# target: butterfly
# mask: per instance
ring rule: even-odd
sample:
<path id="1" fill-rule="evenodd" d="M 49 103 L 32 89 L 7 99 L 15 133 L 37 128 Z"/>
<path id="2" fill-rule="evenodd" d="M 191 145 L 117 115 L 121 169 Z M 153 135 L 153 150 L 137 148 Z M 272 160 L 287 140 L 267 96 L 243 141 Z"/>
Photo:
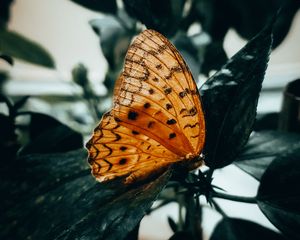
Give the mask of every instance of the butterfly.
<path id="1" fill-rule="evenodd" d="M 145 30 L 136 37 L 129 48 L 126 55 L 123 70 L 116 82 L 113 95 L 113 106 L 111 110 L 104 114 L 99 124 L 95 129 L 92 137 L 86 145 L 89 152 L 88 161 L 92 169 L 92 173 L 98 181 L 103 182 L 122 177 L 125 184 L 131 184 L 148 178 L 177 163 L 187 165 L 190 169 L 200 165 L 204 162 L 200 156 L 205 142 L 205 122 L 199 93 L 196 84 L 188 67 L 177 49 L 161 34 L 153 30 Z"/>

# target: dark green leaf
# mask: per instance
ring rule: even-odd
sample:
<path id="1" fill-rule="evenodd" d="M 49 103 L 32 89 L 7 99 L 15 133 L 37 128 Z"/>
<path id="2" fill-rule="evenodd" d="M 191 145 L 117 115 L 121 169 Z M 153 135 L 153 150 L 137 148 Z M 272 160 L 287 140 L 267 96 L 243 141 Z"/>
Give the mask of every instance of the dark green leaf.
<path id="1" fill-rule="evenodd" d="M 82 6 L 95 11 L 99 11 L 99 12 L 115 14 L 117 11 L 117 5 L 116 0 L 71 0 L 74 2 L 78 4 L 82 5 Z"/>
<path id="2" fill-rule="evenodd" d="M 284 39 L 289 31 L 293 19 L 298 10 L 300 5 L 299 1 L 292 0 L 282 1 L 278 0 L 268 1 L 262 1 L 258 0 L 250 1 L 246 0 L 242 1 L 236 0 L 230 0 L 222 3 L 224 8 L 226 5 L 226 9 L 225 18 L 229 20 L 228 23 L 244 38 L 249 39 L 253 37 L 273 16 L 279 8 L 282 8 L 280 14 L 278 15 L 278 19 L 274 25 L 274 39 L 273 48 L 277 47 Z M 219 9 L 223 9 L 220 5 Z M 255 18 L 251 17 L 255 14 Z"/>
<path id="3" fill-rule="evenodd" d="M 123 239 L 139 222 L 151 205 L 167 182 L 169 175 L 167 172 L 153 182 L 128 191 L 114 198 L 97 211 L 90 212 L 88 217 L 79 222 L 70 229 L 63 232 L 57 239 L 73 239 L 79 236 L 88 238 L 107 239 Z M 98 224 L 91 227 L 91 223 L 96 223 Z"/>
<path id="4" fill-rule="evenodd" d="M 224 67 L 212 77 L 206 81 L 200 90 L 201 92 L 206 122 L 206 141 L 204 151 L 207 165 L 213 169 L 222 167 L 231 163 L 244 146 L 247 141 L 252 129 L 253 124 L 255 120 L 257 103 L 269 56 L 272 39 L 272 25 L 268 25 L 265 29 L 249 42 L 246 46 L 230 59 Z"/>
<path id="5" fill-rule="evenodd" d="M 260 181 L 261 177 L 267 168 L 274 159 L 280 157 L 285 154 L 290 150 L 300 148 L 300 135 L 298 134 L 289 133 L 277 131 L 261 131 L 253 134 L 250 138 L 242 153 L 238 157 L 234 163 L 240 168 L 255 178 Z"/>
<path id="6" fill-rule="evenodd" d="M 226 62 L 228 60 L 227 56 L 223 47 L 223 43 L 221 42 L 216 41 L 211 43 L 205 48 L 204 61 L 202 65 L 201 72 L 202 74 L 208 75 L 211 70 L 217 70 L 221 68 Z"/>
<path id="7" fill-rule="evenodd" d="M 270 165 L 262 176 L 257 195 L 258 206 L 271 222 L 286 235 L 290 239 L 299 239 L 300 217 L 300 190 L 299 186 L 300 178 L 300 147 L 298 144 L 298 148 L 293 149 L 284 155 L 277 157 Z"/>
<path id="8" fill-rule="evenodd" d="M 168 239 L 171 240 L 185 240 L 189 239 L 190 240 L 194 240 L 194 239 L 191 233 L 184 231 L 179 231 L 177 232 Z"/>
<path id="9" fill-rule="evenodd" d="M 31 118 L 30 127 L 29 125 L 30 142 L 22 148 L 20 154 L 39 153 L 44 153 L 61 152 L 68 151 L 80 148 L 83 146 L 83 139 L 81 134 L 73 130 L 67 126 L 63 124 L 57 120 L 47 115 L 39 113 L 34 113 L 30 113 Z"/>
<path id="10" fill-rule="evenodd" d="M 6 27 L 8 21 L 10 17 L 10 7 L 13 1 L 14 0 L 0 0 L 0 7 L 1 5 L 0 12 L 0 28 Z"/>
<path id="11" fill-rule="evenodd" d="M 0 177 L 1 183 L 0 188 L 1 194 L 5 194 L 6 198 L 1 198 L 0 208 L 1 212 L 0 221 L 1 225 L 0 238 L 5 239 L 55 239 L 124 239 L 130 231 L 134 229 L 151 205 L 168 180 L 169 171 L 150 183 L 128 188 L 123 185 L 118 181 L 113 181 L 106 184 L 97 183 L 90 173 L 86 158 L 87 152 L 82 149 L 71 152 L 40 155 L 41 154 L 27 155 L 20 158 L 17 165 L 11 169 L 2 169 Z"/>
<path id="12" fill-rule="evenodd" d="M 278 120 L 279 116 L 278 112 L 271 112 L 273 113 L 262 114 L 258 114 L 256 118 L 256 121 L 253 128 L 254 131 L 270 130 L 274 130 L 278 129 Z"/>
<path id="13" fill-rule="evenodd" d="M 9 56 L 4 54 L 0 54 L 0 58 L 6 61 L 8 64 L 13 65 L 13 63 L 14 63 L 12 58 Z"/>
<path id="14" fill-rule="evenodd" d="M 25 61 L 43 66 L 51 68 L 55 68 L 54 62 L 52 58 L 48 52 L 42 47 L 38 44 L 26 38 L 15 32 L 11 31 L 7 31 L 3 29 L 0 29 L 0 52 L 6 55 L 24 60 Z"/>
<path id="15" fill-rule="evenodd" d="M 182 19 L 183 13 L 183 8 L 186 0 L 179 0 L 175 1 L 167 0 L 163 1 L 157 0 L 124 0 L 125 8 L 129 15 L 139 20 L 144 24 L 145 24 L 147 28 L 156 30 L 164 35 L 169 37 L 175 34 Z"/>
<path id="16" fill-rule="evenodd" d="M 100 43 L 102 51 L 105 57 L 108 62 L 111 69 L 115 71 L 120 68 L 123 63 L 124 58 L 132 37 L 132 33 L 127 31 L 113 16 L 107 16 L 101 19 L 97 19 L 90 21 L 90 24 L 93 29 L 100 37 Z"/>
<path id="17" fill-rule="evenodd" d="M 300 82 L 300 78 L 290 82 L 286 85 L 283 95 L 283 97 L 281 111 L 279 116 L 278 125 L 278 129 L 285 131 L 291 132 L 295 132 L 300 133 Z"/>
<path id="18" fill-rule="evenodd" d="M 274 25 L 274 41 L 273 48 L 277 47 L 284 40 L 290 29 L 292 21 L 300 5 L 299 1 L 293 0 L 282 1 L 280 0 L 265 1 L 255 0 L 250 1 L 248 0 L 226 0 L 222 1 L 195 1 L 192 12 L 194 21 L 200 21 L 204 31 L 208 33 L 211 37 L 213 42 L 217 41 L 222 42 L 229 28 L 234 28 L 240 36 L 246 39 L 250 39 L 270 21 L 279 8 L 282 8 L 281 14 L 278 17 L 278 19 Z"/>
<path id="19" fill-rule="evenodd" d="M 12 160 L 16 154 L 18 149 L 19 149 L 20 145 L 17 140 L 17 136 L 15 132 L 15 128 L 13 119 L 1 113 L 0 114 L 0 151 L 1 155 L 0 166 L 7 164 L 9 164 L 9 161 L 13 161 Z"/>
<path id="20" fill-rule="evenodd" d="M 7 96 L 3 94 L 0 93 L 0 102 L 2 102 L 6 104 L 9 110 L 10 112 L 13 107 L 13 103 L 11 99 Z"/>
<path id="21" fill-rule="evenodd" d="M 252 239 L 261 240 L 271 239 L 274 240 L 284 240 L 285 238 L 281 235 L 258 224 L 253 222 L 241 219 L 234 218 L 230 218 L 226 217 L 221 220 L 217 225 L 214 230 L 211 237 L 210 236 L 210 240 L 254 240 Z"/>

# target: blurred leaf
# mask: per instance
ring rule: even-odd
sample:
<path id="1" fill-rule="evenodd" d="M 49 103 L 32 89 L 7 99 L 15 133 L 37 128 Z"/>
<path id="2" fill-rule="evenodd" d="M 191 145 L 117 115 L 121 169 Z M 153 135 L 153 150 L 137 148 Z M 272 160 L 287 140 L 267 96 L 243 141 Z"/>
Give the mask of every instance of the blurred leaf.
<path id="1" fill-rule="evenodd" d="M 168 223 L 171 229 L 174 233 L 177 232 L 178 228 L 177 224 L 176 223 L 173 219 L 173 217 L 172 219 L 169 215 L 167 219 L 168 221 Z"/>
<path id="2" fill-rule="evenodd" d="M 61 152 L 68 151 L 80 148 L 83 146 L 83 139 L 81 134 L 73 130 L 50 116 L 44 114 L 31 112 L 30 114 L 31 118 L 30 127 L 29 125 L 30 142 L 21 149 L 20 154 L 24 155 L 31 153 L 44 153 Z"/>
<path id="3" fill-rule="evenodd" d="M 167 0 L 162 1 L 158 0 L 123 0 L 125 8 L 129 15 L 137 19 L 147 26 L 148 29 L 153 29 L 163 34 L 164 35 L 169 37 L 174 35 L 178 29 L 178 25 L 179 25 L 182 19 L 185 0 L 179 0 L 175 1 Z"/>
<path id="4" fill-rule="evenodd" d="M 24 60 L 25 61 L 36 64 L 46 67 L 53 68 L 55 67 L 54 62 L 52 58 L 48 52 L 38 44 L 26 38 L 15 32 L 11 31 L 7 31 L 3 29 L 0 29 L 0 52 L 6 55 Z"/>
<path id="5" fill-rule="evenodd" d="M 274 35 L 273 48 L 276 48 L 283 41 L 290 29 L 292 21 L 300 6 L 300 2 L 296 0 L 289 0 L 285 1 L 279 0 L 269 0 L 265 1 L 255 0 L 236 0 L 214 1 L 201 0 L 194 3 L 191 19 L 200 21 L 204 31 L 209 33 L 214 43 L 215 41 L 223 42 L 225 36 L 229 29 L 230 28 L 235 29 L 240 36 L 246 39 L 250 39 L 271 20 L 278 10 L 278 9 L 283 8 L 277 19 L 276 23 L 274 23 Z"/>
<path id="6" fill-rule="evenodd" d="M 10 112 L 13 107 L 13 103 L 11 99 L 5 95 L 0 93 L 0 102 L 2 102 L 6 104 L 9 110 Z"/>
<path id="7" fill-rule="evenodd" d="M 211 70 L 217 70 L 221 68 L 226 62 L 228 60 L 227 56 L 223 47 L 223 43 L 221 42 L 215 41 L 210 44 L 205 48 L 205 52 L 204 57 L 203 55 L 204 61 L 201 69 L 201 73 L 208 75 Z"/>
<path id="8" fill-rule="evenodd" d="M 25 96 L 23 97 L 17 101 L 15 103 L 13 107 L 14 111 L 16 111 L 23 107 L 25 103 L 26 103 L 30 96 Z"/>
<path id="9" fill-rule="evenodd" d="M 244 146 L 247 141 L 252 129 L 255 120 L 257 103 L 269 57 L 270 49 L 272 42 L 272 25 L 269 25 L 254 38 L 246 44 L 246 46 L 230 59 L 222 69 L 209 79 L 205 83 L 201 88 L 202 101 L 206 120 L 206 141 L 204 149 L 205 159 L 206 164 L 213 169 L 222 167 L 231 163 Z"/>
<path id="10" fill-rule="evenodd" d="M 7 142 L 5 141 L 9 141 L 11 137 L 14 132 L 14 124 L 12 120 L 7 116 L 1 113 L 0 114 L 0 140 L 1 144 L 3 144 Z"/>
<path id="11" fill-rule="evenodd" d="M 12 58 L 9 56 L 4 54 L 0 54 L 0 58 L 6 61 L 8 64 L 13 65 L 13 63 L 14 63 Z"/>
<path id="12" fill-rule="evenodd" d="M 255 131 L 270 130 L 274 130 L 278 129 L 278 125 L 279 113 L 277 112 L 271 112 L 273 113 L 262 114 L 258 114 L 256 118 L 256 122 L 255 122 L 253 130 Z"/>
<path id="13" fill-rule="evenodd" d="M 230 27 L 230 21 L 233 16 L 230 15 L 228 7 L 229 1 L 215 1 L 201 0 L 194 3 L 193 10 L 194 18 L 201 23 L 202 28 L 204 32 L 207 32 L 210 36 L 213 42 L 223 42 L 225 36 Z M 255 32 L 257 33 L 263 28 L 263 26 Z"/>
<path id="14" fill-rule="evenodd" d="M 105 13 L 109 13 L 114 14 L 117 12 L 117 5 L 116 0 L 71 0 L 74 2 L 87 8 L 91 10 L 97 11 Z"/>
<path id="15" fill-rule="evenodd" d="M 300 147 L 300 135 L 298 134 L 289 133 L 277 131 L 260 131 L 262 132 L 257 132 L 252 135 L 249 140 L 243 151 L 234 162 L 238 167 L 252 176 L 259 181 L 260 181 L 263 174 L 267 168 L 274 159 L 280 158 L 289 151 Z"/>
<path id="16" fill-rule="evenodd" d="M 105 57 L 109 64 L 109 67 L 114 71 L 118 70 L 123 63 L 124 58 L 132 37 L 133 33 L 127 31 L 113 16 L 107 16 L 101 19 L 97 19 L 90 21 L 90 24 L 93 29 L 100 37 L 100 43 L 102 51 Z"/>
<path id="17" fill-rule="evenodd" d="M 13 120 L 10 117 L 0 113 L 0 149 L 1 157 L 0 166 L 7 164 L 15 157 L 16 153 L 20 146 L 20 145 L 17 140 L 17 137 L 15 133 L 15 128 Z"/>
<path id="18" fill-rule="evenodd" d="M 258 206 L 271 222 L 290 239 L 299 239 L 300 217 L 300 190 L 299 186 L 300 178 L 300 147 L 293 149 L 284 155 L 277 157 L 266 170 L 261 179 L 260 185 L 258 190 L 257 197 Z"/>
<path id="19" fill-rule="evenodd" d="M 0 238 L 5 239 L 69 239 L 124 239 L 129 232 L 137 225 L 166 183 L 169 177 L 169 171 L 152 182 L 132 188 L 127 188 L 118 181 L 113 181 L 106 184 L 99 184 L 91 175 L 87 161 L 86 150 L 81 149 L 72 152 L 40 155 L 42 154 L 28 155 L 18 158 L 18 164 L 10 175 L 7 169 L 3 170 L 0 176 L 1 181 L 0 192 L 6 194 L 7 198 L 1 198 L 0 208 L 1 212 L 0 221 L 1 225 Z"/>
<path id="20" fill-rule="evenodd" d="M 281 235 L 275 232 L 256 223 L 249 221 L 241 219 L 235 218 L 230 218 L 226 217 L 221 220 L 217 225 L 214 230 L 209 240 L 254 240 L 252 239 L 261 240 L 271 239 L 274 240 L 284 240 L 285 238 Z"/>
<path id="21" fill-rule="evenodd" d="M 188 240 L 186 239 L 192 240 L 194 239 L 191 233 L 184 231 L 179 231 L 177 232 L 168 239 L 171 240 Z"/>
<path id="22" fill-rule="evenodd" d="M 0 28 L 2 28 L 6 27 L 8 21 L 10 17 L 10 7 L 13 1 L 14 0 L 0 0 L 0 7 L 1 5 L 0 12 Z"/>
<path id="23" fill-rule="evenodd" d="M 79 85 L 80 86 L 84 88 L 88 83 L 88 71 L 86 67 L 81 63 L 78 63 L 72 70 L 72 75 L 73 81 Z"/>
<path id="24" fill-rule="evenodd" d="M 198 51 L 191 38 L 190 38 L 184 34 L 177 34 L 173 41 L 174 44 L 179 51 L 181 55 L 182 55 L 193 75 L 194 79 L 197 79 L 199 75 L 200 71 L 200 63 L 202 59 L 200 57 L 199 59 Z"/>
<path id="25" fill-rule="evenodd" d="M 246 0 L 241 1 L 239 0 L 229 0 L 223 3 L 223 7 L 227 6 L 226 17 L 230 19 L 230 25 L 244 38 L 249 39 L 253 37 L 267 22 L 271 20 L 273 16 L 278 10 L 278 9 L 282 8 L 277 20 L 274 25 L 274 35 L 273 48 L 276 48 L 284 39 L 289 31 L 293 19 L 300 5 L 299 1 L 295 0 L 286 0 L 288 1 L 274 0 L 262 1 L 256 0 L 252 1 Z M 251 17 L 255 15 L 255 18 Z"/>

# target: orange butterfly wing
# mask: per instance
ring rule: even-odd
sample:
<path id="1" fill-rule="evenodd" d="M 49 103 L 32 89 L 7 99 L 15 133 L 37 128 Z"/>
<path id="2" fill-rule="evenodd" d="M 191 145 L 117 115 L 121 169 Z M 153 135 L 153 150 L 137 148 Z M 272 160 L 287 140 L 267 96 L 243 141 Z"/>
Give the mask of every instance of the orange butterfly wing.
<path id="1" fill-rule="evenodd" d="M 198 90 L 190 72 L 183 59 L 174 46 L 162 35 L 152 30 L 146 30 L 137 36 L 127 53 L 123 71 L 116 83 L 114 94 L 114 105 L 112 110 L 104 116 L 88 145 L 90 155 L 89 157 L 93 173 L 99 181 L 104 181 L 122 176 L 129 176 L 126 181 L 131 183 L 134 179 L 145 178 L 163 167 L 185 159 L 189 160 L 198 156 L 202 150 L 205 138 L 205 123 Z M 136 152 L 129 154 L 127 160 L 120 161 L 129 153 L 121 151 L 122 146 L 129 146 L 132 151 L 133 147 Z M 148 142 L 150 151 L 141 146 Z M 109 147 L 111 143 L 115 147 Z"/>

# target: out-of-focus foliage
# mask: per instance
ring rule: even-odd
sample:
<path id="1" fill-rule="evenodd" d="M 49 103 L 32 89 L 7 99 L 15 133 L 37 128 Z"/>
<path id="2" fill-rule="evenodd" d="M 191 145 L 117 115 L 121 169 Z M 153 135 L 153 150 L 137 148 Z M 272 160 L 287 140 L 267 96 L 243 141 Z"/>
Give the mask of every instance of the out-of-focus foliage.
<path id="1" fill-rule="evenodd" d="M 49 53 L 39 44 L 15 32 L 8 29 L 7 26 L 10 16 L 10 8 L 14 0 L 0 0 L 0 53 L 14 58 L 18 58 L 28 62 L 50 68 L 54 68 L 55 64 L 53 59 Z"/>

